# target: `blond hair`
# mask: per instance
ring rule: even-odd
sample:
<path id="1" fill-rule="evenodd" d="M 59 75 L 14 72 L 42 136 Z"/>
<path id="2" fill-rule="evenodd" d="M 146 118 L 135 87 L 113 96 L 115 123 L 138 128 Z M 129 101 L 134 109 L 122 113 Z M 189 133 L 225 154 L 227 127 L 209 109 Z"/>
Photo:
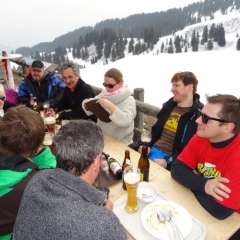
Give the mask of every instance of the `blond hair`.
<path id="1" fill-rule="evenodd" d="M 123 82 L 123 76 L 121 72 L 117 69 L 116 68 L 112 68 L 110 69 L 106 72 L 104 76 L 107 77 L 112 78 L 118 83 Z"/>

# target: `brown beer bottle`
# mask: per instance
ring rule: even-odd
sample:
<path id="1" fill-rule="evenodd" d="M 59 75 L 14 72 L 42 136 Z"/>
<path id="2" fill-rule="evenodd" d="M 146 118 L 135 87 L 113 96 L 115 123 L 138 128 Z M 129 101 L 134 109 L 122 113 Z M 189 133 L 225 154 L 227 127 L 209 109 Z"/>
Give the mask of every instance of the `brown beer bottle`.
<path id="1" fill-rule="evenodd" d="M 130 159 L 130 154 L 129 150 L 125 150 L 125 156 L 122 166 L 122 174 L 124 170 L 127 166 L 131 166 L 132 164 L 131 160 Z M 122 178 L 123 185 L 122 186 L 124 190 L 126 190 L 126 186 L 124 180 L 124 178 Z"/>
<path id="2" fill-rule="evenodd" d="M 34 94 L 30 94 L 30 108 L 33 109 L 35 101 L 33 95 Z"/>
<path id="3" fill-rule="evenodd" d="M 149 171 L 150 165 L 148 157 L 148 146 L 144 145 L 142 147 L 142 153 L 139 160 L 138 164 L 138 168 L 139 168 L 141 172 L 141 176 L 140 181 L 144 181 L 149 182 Z"/>
<path id="4" fill-rule="evenodd" d="M 38 104 L 36 104 L 38 103 L 34 101 L 33 110 L 39 113 L 40 113 L 40 108 Z"/>

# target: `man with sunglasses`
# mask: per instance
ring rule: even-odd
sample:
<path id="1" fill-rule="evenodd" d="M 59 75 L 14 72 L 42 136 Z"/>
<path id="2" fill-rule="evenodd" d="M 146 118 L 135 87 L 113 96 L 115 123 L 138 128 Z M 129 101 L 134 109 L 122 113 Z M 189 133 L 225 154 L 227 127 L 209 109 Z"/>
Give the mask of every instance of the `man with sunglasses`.
<path id="1" fill-rule="evenodd" d="M 196 133 L 197 127 L 195 120 L 197 119 L 198 109 L 203 107 L 203 105 L 200 101 L 200 96 L 196 93 L 198 81 L 195 75 L 191 72 L 185 71 L 187 72 L 179 72 L 173 75 L 171 81 L 172 85 L 171 92 L 173 93 L 173 97 L 163 104 L 163 106 L 157 116 L 157 121 L 152 128 L 152 137 L 149 146 L 150 148 L 148 158 L 163 167 L 169 170 L 171 169 L 171 165 L 179 154 L 187 144 L 191 138 Z M 142 145 L 140 146 L 137 151 L 141 152 Z M 137 149 L 133 145 L 133 149 Z"/>
<path id="2" fill-rule="evenodd" d="M 37 104 L 38 104 L 41 110 L 43 110 L 43 102 L 49 102 L 51 108 L 57 108 L 60 101 L 63 95 L 64 88 L 65 86 L 61 79 L 60 79 L 53 73 L 48 73 L 44 71 L 44 65 L 40 60 L 36 60 L 32 62 L 30 74 L 24 79 L 19 87 L 18 96 L 18 101 L 26 106 L 31 107 L 30 100 L 30 96 L 33 95 Z"/>
<path id="3" fill-rule="evenodd" d="M 206 210 L 217 219 L 224 219 L 228 217 L 236 211 L 240 214 L 240 196 L 239 192 L 240 186 L 240 135 L 240 100 L 231 95 L 218 95 L 212 96 L 207 96 L 207 102 L 196 121 L 198 125 L 196 133 L 173 164 L 171 170 L 171 174 L 174 179 L 182 184 L 186 187 L 191 189 L 197 199 L 202 206 Z"/>
<path id="4" fill-rule="evenodd" d="M 67 63 L 65 63 L 61 66 L 61 70 L 62 78 L 65 84 L 66 84 L 66 88 L 64 89 L 64 93 L 62 98 L 60 104 L 58 111 L 62 111 L 59 115 L 60 120 L 81 119 L 91 120 L 97 123 L 97 119 L 95 115 L 89 116 L 86 114 L 82 107 L 82 103 L 85 99 L 92 98 L 95 96 L 95 95 L 90 85 L 86 83 L 81 79 L 80 74 L 79 67 L 75 64 L 71 62 Z M 64 111 L 62 110 L 71 110 L 69 111 Z"/>

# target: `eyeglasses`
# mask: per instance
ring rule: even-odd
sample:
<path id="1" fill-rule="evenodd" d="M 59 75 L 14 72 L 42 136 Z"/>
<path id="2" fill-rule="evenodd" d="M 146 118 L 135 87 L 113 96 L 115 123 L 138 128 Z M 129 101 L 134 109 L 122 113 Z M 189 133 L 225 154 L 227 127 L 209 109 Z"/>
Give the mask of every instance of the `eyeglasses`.
<path id="1" fill-rule="evenodd" d="M 4 96 L 5 97 L 0 97 L 1 102 L 2 101 L 5 101 L 6 97 Z"/>
<path id="2" fill-rule="evenodd" d="M 210 117 L 205 114 L 204 114 L 199 110 L 200 115 L 202 118 L 202 120 L 203 124 L 207 124 L 208 122 L 208 120 L 212 120 L 216 121 L 221 122 L 229 123 L 229 121 L 221 119 L 215 118 Z"/>
<path id="3" fill-rule="evenodd" d="M 103 83 L 103 85 L 106 89 L 106 87 L 111 88 L 115 87 L 114 86 L 118 84 L 119 83 L 113 84 L 109 84 Z"/>

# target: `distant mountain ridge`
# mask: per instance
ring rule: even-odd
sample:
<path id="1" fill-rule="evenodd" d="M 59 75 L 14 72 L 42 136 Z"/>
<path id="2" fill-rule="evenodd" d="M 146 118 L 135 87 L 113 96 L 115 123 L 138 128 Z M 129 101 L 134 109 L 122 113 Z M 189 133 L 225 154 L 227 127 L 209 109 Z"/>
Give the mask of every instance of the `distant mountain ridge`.
<path id="1" fill-rule="evenodd" d="M 74 42 L 74 41 L 78 41 L 79 37 L 79 36 L 83 36 L 87 34 L 89 32 L 93 30 L 93 28 L 89 26 L 90 27 L 82 27 L 73 31 L 60 36 L 56 38 L 51 42 L 43 42 L 36 45 L 32 47 L 23 47 L 17 48 L 15 52 L 18 53 L 22 54 L 24 56 L 29 56 L 37 51 L 42 52 L 52 52 L 58 46 L 67 46 L 65 47 L 72 46 Z"/>
<path id="2" fill-rule="evenodd" d="M 106 29 L 111 29 L 118 34 L 128 38 L 144 38 L 144 32 L 146 28 L 153 29 L 156 38 L 167 36 L 183 29 L 188 26 L 210 19 L 214 19 L 214 13 L 220 10 L 223 14 L 227 14 L 227 10 L 230 8 L 239 11 L 240 7 L 240 0 L 227 0 L 229 1 L 221 0 L 206 0 L 203 2 L 197 2 L 189 5 L 183 8 L 176 9 L 176 8 L 165 11 L 145 14 L 136 14 L 126 17 L 128 18 L 104 20 L 98 23 L 93 27 L 82 27 L 74 31 L 70 32 L 58 37 L 52 42 L 46 42 L 40 43 L 30 48 L 26 47 L 21 47 L 16 49 L 16 53 L 19 53 L 25 56 L 29 56 L 37 51 L 42 52 L 52 52 L 59 46 L 67 48 L 72 47 L 80 42 L 80 39 L 93 32 L 102 32 Z"/>

